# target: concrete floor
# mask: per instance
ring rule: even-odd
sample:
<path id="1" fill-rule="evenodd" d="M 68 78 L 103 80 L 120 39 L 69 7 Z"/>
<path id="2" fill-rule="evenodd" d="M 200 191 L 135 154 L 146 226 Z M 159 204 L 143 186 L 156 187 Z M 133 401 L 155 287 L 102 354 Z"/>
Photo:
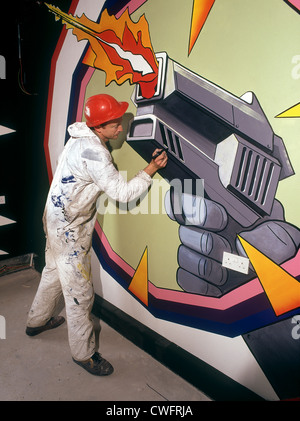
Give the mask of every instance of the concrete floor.
<path id="1" fill-rule="evenodd" d="M 9 274 L 0 277 L 0 315 L 4 316 L 6 324 L 5 335 L 3 335 L 3 322 L 1 326 L 3 340 L 0 338 L 0 401 L 183 401 L 211 401 L 203 393 L 148 355 L 102 321 L 93 316 L 96 328 L 99 333 L 99 352 L 114 365 L 115 372 L 110 377 L 99 377 L 91 375 L 73 362 L 70 354 L 67 336 L 67 323 L 54 330 L 44 332 L 36 337 L 28 337 L 25 333 L 26 319 L 40 279 L 40 273 L 31 268 L 22 271 Z"/>

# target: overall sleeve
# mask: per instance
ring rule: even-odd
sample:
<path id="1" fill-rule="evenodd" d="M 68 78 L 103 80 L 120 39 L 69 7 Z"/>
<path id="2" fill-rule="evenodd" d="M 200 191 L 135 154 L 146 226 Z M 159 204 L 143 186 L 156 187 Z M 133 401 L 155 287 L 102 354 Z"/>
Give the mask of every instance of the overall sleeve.
<path id="1" fill-rule="evenodd" d="M 82 152 L 81 157 L 88 173 L 94 183 L 98 186 L 99 190 L 103 191 L 111 198 L 120 202 L 128 202 L 137 198 L 148 189 L 152 182 L 151 177 L 143 170 L 139 171 L 137 175 L 129 181 L 125 180 L 122 174 L 115 168 L 109 151 L 102 147 L 96 150 L 92 149 L 86 149 Z"/>

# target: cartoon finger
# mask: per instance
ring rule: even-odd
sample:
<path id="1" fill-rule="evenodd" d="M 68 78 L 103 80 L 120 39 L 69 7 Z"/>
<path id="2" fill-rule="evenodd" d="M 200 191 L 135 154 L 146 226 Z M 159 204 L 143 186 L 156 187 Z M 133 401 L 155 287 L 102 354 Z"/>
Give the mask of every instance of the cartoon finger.
<path id="1" fill-rule="evenodd" d="M 220 262 L 222 262 L 223 256 L 224 251 L 231 253 L 232 252 L 232 248 L 228 240 L 221 236 L 215 233 L 209 232 L 197 227 L 190 227 L 181 225 L 179 229 L 179 235 L 181 243 L 193 250 L 203 255 L 207 256 Z"/>

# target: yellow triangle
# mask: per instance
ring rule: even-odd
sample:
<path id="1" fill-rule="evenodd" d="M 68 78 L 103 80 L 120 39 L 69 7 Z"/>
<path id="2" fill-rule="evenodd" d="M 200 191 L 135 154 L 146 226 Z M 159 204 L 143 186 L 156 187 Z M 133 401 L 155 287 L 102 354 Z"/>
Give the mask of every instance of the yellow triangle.
<path id="1" fill-rule="evenodd" d="M 246 241 L 239 236 L 238 237 L 253 266 L 260 281 L 277 316 L 281 315 L 300 306 L 300 284 L 297 280 L 278 265 L 264 255 Z"/>
<path id="2" fill-rule="evenodd" d="M 276 116 L 278 118 L 291 118 L 300 117 L 300 103 L 299 103 L 294 106 L 293 106 L 285 111 Z"/>
<path id="3" fill-rule="evenodd" d="M 215 1 L 216 0 L 194 0 L 191 27 L 190 31 L 189 50 L 188 55 L 190 53 L 198 37 L 202 28 Z"/>
<path id="4" fill-rule="evenodd" d="M 133 277 L 130 284 L 128 289 L 141 301 L 148 307 L 148 259 L 147 246 L 141 259 Z"/>

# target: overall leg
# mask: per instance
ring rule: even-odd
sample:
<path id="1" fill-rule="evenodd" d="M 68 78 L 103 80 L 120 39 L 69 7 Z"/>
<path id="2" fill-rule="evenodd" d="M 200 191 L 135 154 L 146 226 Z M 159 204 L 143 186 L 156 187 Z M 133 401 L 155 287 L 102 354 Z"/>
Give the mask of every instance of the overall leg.
<path id="1" fill-rule="evenodd" d="M 51 249 L 47 240 L 45 255 L 46 264 L 43 270 L 38 289 L 28 315 L 27 324 L 28 327 L 39 327 L 45 325 L 51 318 L 62 295 L 62 290 L 54 257 Z"/>
<path id="2" fill-rule="evenodd" d="M 95 352 L 95 334 L 93 324 L 91 318 L 91 312 L 94 300 L 94 291 L 91 279 L 90 268 L 90 254 L 80 250 L 75 244 L 72 248 L 68 247 L 64 247 L 64 253 L 60 253 L 56 260 L 57 268 L 63 291 L 65 302 L 68 327 L 68 335 L 71 352 L 73 358 L 78 361 L 83 361 L 89 359 Z"/>
<path id="3" fill-rule="evenodd" d="M 94 291 L 91 279 L 90 262 L 90 253 L 87 251 L 88 247 L 84 247 L 76 242 L 70 244 L 66 243 L 60 238 L 52 239 L 50 248 L 47 249 L 46 260 L 46 264 L 37 293 L 28 316 L 28 325 L 27 329 L 33 329 L 38 326 L 43 326 L 47 320 L 51 319 L 48 323 L 53 323 L 51 317 L 59 299 L 63 293 L 65 301 L 68 327 L 68 335 L 71 352 L 74 361 L 86 370 L 95 375 L 104 376 L 111 374 L 113 372 L 113 368 L 110 363 L 103 358 L 96 352 L 95 335 L 93 324 L 91 318 L 91 311 L 94 299 Z"/>

